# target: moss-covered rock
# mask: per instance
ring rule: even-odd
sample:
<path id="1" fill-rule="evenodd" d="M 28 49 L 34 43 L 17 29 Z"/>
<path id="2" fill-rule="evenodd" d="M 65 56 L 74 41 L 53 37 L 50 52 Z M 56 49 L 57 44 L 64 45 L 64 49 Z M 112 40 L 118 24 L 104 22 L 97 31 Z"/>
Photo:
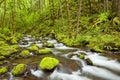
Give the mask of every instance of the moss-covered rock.
<path id="1" fill-rule="evenodd" d="M 20 54 L 20 56 L 25 58 L 30 56 L 30 54 L 29 50 L 23 50 Z"/>
<path id="2" fill-rule="evenodd" d="M 3 56 L 9 56 L 13 53 L 17 52 L 18 50 L 12 46 L 0 46 L 0 55 Z"/>
<path id="3" fill-rule="evenodd" d="M 0 65 L 11 63 L 7 60 L 2 60 L 1 62 L 0 60 Z"/>
<path id="4" fill-rule="evenodd" d="M 5 41 L 0 41 L 0 46 L 7 46 L 9 45 L 4 42 Z"/>
<path id="5" fill-rule="evenodd" d="M 85 59 L 85 55 L 84 54 L 80 54 L 80 59 Z"/>
<path id="6" fill-rule="evenodd" d="M 6 58 L 4 56 L 0 56 L 0 60 L 4 60 Z"/>
<path id="7" fill-rule="evenodd" d="M 50 43 L 45 43 L 44 42 L 43 47 L 54 48 L 54 44 Z"/>
<path id="8" fill-rule="evenodd" d="M 89 65 L 93 65 L 93 63 L 90 58 L 86 58 L 88 59 L 85 59 L 88 66 Z"/>
<path id="9" fill-rule="evenodd" d="M 38 51 L 39 49 L 39 47 L 35 44 L 31 45 L 29 48 L 29 50 L 34 51 Z"/>
<path id="10" fill-rule="evenodd" d="M 3 68 L 0 68 L 0 75 L 1 75 L 7 72 L 9 70 L 5 67 L 1 67 Z"/>
<path id="11" fill-rule="evenodd" d="M 39 54 L 51 54 L 52 52 L 52 50 L 48 49 L 40 49 L 39 52 Z"/>
<path id="12" fill-rule="evenodd" d="M 27 68 L 27 65 L 25 64 L 19 64 L 12 69 L 12 74 L 16 76 L 24 74 Z"/>
<path id="13" fill-rule="evenodd" d="M 50 57 L 46 57 L 42 59 L 39 65 L 40 68 L 44 70 L 51 70 L 55 68 L 59 63 L 59 60 L 55 58 Z"/>

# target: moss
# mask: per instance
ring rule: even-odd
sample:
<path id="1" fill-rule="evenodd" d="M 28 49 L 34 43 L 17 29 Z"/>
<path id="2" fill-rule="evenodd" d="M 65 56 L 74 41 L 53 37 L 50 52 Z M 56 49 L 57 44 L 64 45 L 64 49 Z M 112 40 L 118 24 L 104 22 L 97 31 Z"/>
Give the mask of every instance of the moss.
<path id="1" fill-rule="evenodd" d="M 0 60 L 4 60 L 6 58 L 4 56 L 0 56 Z"/>
<path id="2" fill-rule="evenodd" d="M 0 75 L 1 75 L 7 72 L 9 70 L 5 67 L 1 67 L 3 68 L 0 68 Z"/>
<path id="3" fill-rule="evenodd" d="M 4 42 L 5 41 L 0 41 L 0 46 L 7 46 L 9 45 Z"/>
<path id="4" fill-rule="evenodd" d="M 10 43 L 13 44 L 17 44 L 18 43 L 16 39 L 15 40 L 14 38 L 10 40 Z"/>
<path id="5" fill-rule="evenodd" d="M 54 48 L 54 44 L 50 43 L 45 43 L 44 42 L 43 47 Z"/>
<path id="6" fill-rule="evenodd" d="M 1 65 L 9 63 L 11 63 L 7 60 L 2 60 L 1 62 L 0 60 L 0 65 Z"/>
<path id="7" fill-rule="evenodd" d="M 16 50 L 13 46 L 0 46 L 0 55 L 3 56 L 9 56 L 13 53 L 17 52 L 17 48 Z"/>
<path id="8" fill-rule="evenodd" d="M 30 56 L 30 52 L 27 50 L 23 50 L 20 54 L 20 56 L 25 58 Z"/>
<path id="9" fill-rule="evenodd" d="M 34 51 L 38 51 L 39 49 L 37 45 L 35 44 L 31 45 L 29 48 L 29 50 Z"/>
<path id="10" fill-rule="evenodd" d="M 99 46 L 94 46 L 92 49 L 93 51 L 102 53 L 104 50 L 100 49 Z"/>
<path id="11" fill-rule="evenodd" d="M 12 74 L 16 76 L 24 74 L 27 68 L 27 65 L 23 64 L 19 64 L 12 69 Z"/>
<path id="12" fill-rule="evenodd" d="M 40 68 L 44 70 L 51 70 L 56 67 L 59 63 L 59 62 L 60 61 L 55 58 L 50 57 L 46 57 L 42 59 L 39 65 Z"/>
<path id="13" fill-rule="evenodd" d="M 85 59 L 85 55 L 84 54 L 80 54 L 80 59 Z"/>
<path id="14" fill-rule="evenodd" d="M 47 54 L 52 53 L 52 51 L 48 49 L 41 49 L 40 51 L 39 49 L 39 54 Z"/>

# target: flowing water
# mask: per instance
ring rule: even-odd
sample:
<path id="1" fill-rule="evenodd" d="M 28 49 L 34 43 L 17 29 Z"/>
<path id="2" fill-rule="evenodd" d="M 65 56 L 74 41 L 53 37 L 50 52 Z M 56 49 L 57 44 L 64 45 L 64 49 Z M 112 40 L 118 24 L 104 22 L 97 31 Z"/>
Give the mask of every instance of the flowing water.
<path id="1" fill-rule="evenodd" d="M 55 47 L 56 48 L 47 48 L 50 49 L 54 52 L 53 53 L 52 55 L 47 55 L 47 56 L 53 56 L 54 57 L 60 60 L 60 62 L 59 67 L 56 67 L 53 71 L 49 72 L 45 72 L 38 68 L 38 65 L 40 61 L 43 57 L 45 57 L 46 55 L 38 56 L 32 54 L 34 53 L 31 53 L 31 57 L 26 59 L 21 59 L 11 60 L 9 64 L 7 64 L 13 67 L 13 65 L 11 64 L 24 63 L 28 65 L 29 65 L 28 71 L 23 75 L 21 76 L 16 77 L 11 74 L 11 72 L 5 73 L 7 74 L 0 76 L 1 80 L 120 80 L 120 63 L 116 60 L 118 59 L 107 58 L 109 57 L 100 56 L 100 53 L 95 53 L 88 51 L 82 51 L 82 50 L 78 48 L 68 47 L 66 46 L 62 43 L 60 43 L 53 39 L 48 38 L 44 38 L 45 41 L 46 39 L 48 43 L 53 43 Z M 29 35 L 30 36 L 23 37 L 23 38 L 20 42 L 19 46 L 22 48 L 27 48 L 32 44 L 34 43 L 37 44 L 41 49 L 43 44 L 40 40 L 44 39 L 41 37 L 37 40 L 36 40 Z M 93 65 L 87 65 L 86 61 L 79 58 L 79 55 L 84 53 L 85 55 L 85 59 L 88 58 L 90 58 L 93 63 Z"/>

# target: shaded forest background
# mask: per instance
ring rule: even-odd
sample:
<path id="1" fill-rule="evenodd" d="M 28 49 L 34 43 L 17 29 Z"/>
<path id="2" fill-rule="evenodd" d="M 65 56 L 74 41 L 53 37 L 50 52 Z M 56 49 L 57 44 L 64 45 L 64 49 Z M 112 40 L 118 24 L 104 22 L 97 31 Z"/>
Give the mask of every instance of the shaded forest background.
<path id="1" fill-rule="evenodd" d="M 34 36 L 48 36 L 56 38 L 59 41 L 64 43 L 69 46 L 73 46 L 78 47 L 82 46 L 90 48 L 94 51 L 100 52 L 109 51 L 119 51 L 120 49 L 120 4 L 120 0 L 0 0 L 0 40 L 3 41 L 7 42 L 5 43 L 16 44 L 19 40 L 20 37 L 26 34 L 30 34 Z"/>

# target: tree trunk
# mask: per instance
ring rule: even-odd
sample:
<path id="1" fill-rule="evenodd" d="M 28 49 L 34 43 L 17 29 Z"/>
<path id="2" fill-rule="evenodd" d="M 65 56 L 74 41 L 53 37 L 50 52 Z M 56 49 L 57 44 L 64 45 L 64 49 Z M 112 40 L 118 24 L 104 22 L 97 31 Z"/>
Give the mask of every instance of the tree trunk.
<path id="1" fill-rule="evenodd" d="M 6 12 L 6 0 L 4 2 L 4 11 L 2 23 L 2 30 L 4 30 L 5 24 Z"/>
<path id="2" fill-rule="evenodd" d="M 112 10 L 113 16 L 120 16 L 120 0 L 113 0 L 112 3 Z"/>
<path id="3" fill-rule="evenodd" d="M 69 0 L 65 0 L 66 2 L 66 7 L 67 15 L 67 19 L 68 29 L 68 33 L 70 39 L 72 37 L 71 32 L 71 28 L 70 17 L 70 13 L 69 4 Z"/>
<path id="4" fill-rule="evenodd" d="M 120 0 L 118 0 L 118 15 L 120 18 Z"/>
<path id="5" fill-rule="evenodd" d="M 92 11 L 91 0 L 88 0 L 89 6 L 89 12 L 92 13 Z"/>
<path id="6" fill-rule="evenodd" d="M 14 2 L 13 6 L 12 17 L 13 20 L 12 21 L 13 33 L 13 35 L 16 31 L 16 1 L 18 0 L 12 0 L 14 1 L 13 4 Z"/>
<path id="7" fill-rule="evenodd" d="M 52 20 L 52 24 L 49 26 L 53 26 L 55 22 L 55 18 L 54 7 L 54 0 L 49 0 L 50 10 L 51 15 L 50 18 Z"/>
<path id="8" fill-rule="evenodd" d="M 82 7 L 81 9 L 82 1 L 83 0 L 79 0 L 78 6 L 77 19 L 76 32 L 75 38 L 77 38 L 79 30 L 79 25 L 80 27 L 79 23 L 79 19 L 81 14 L 81 11 Z"/>
<path id="9" fill-rule="evenodd" d="M 64 22 L 62 9 L 61 0 L 58 0 L 59 5 L 59 9 L 60 15 L 58 16 L 62 18 L 62 28 L 64 26 Z"/>
<path id="10" fill-rule="evenodd" d="M 109 4 L 108 0 L 104 0 L 104 12 L 107 12 L 108 10 Z"/>

